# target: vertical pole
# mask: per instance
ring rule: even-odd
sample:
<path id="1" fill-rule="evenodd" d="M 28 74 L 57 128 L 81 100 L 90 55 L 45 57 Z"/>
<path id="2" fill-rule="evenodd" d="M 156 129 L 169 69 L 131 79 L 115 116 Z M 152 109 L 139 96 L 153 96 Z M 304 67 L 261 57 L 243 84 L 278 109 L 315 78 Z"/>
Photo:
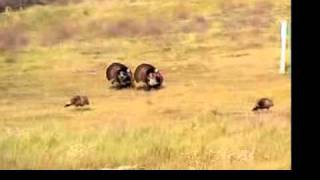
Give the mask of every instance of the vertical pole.
<path id="1" fill-rule="evenodd" d="M 10 11 L 10 7 L 6 6 L 5 9 L 5 13 L 4 11 L 5 17 L 5 27 L 8 27 L 9 25 L 9 21 Z"/>
<path id="2" fill-rule="evenodd" d="M 284 19 L 281 23 L 281 50 L 280 67 L 280 74 L 284 74 L 286 69 L 285 70 L 286 66 L 286 43 L 287 27 L 287 23 Z"/>
<path id="3" fill-rule="evenodd" d="M 291 54 L 292 56 L 291 51 L 291 41 L 292 37 L 291 32 L 291 21 L 289 21 L 288 24 L 288 47 L 289 53 L 288 57 L 289 55 L 288 59 L 288 63 L 291 67 Z"/>

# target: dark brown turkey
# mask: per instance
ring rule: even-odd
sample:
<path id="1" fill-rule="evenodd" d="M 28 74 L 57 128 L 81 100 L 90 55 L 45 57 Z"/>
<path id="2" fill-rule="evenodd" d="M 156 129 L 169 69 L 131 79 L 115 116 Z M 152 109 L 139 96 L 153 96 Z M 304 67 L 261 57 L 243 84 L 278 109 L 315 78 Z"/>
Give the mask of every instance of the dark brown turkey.
<path id="1" fill-rule="evenodd" d="M 163 82 L 163 77 L 159 70 L 152 65 L 144 63 L 142 64 L 140 64 L 136 69 L 134 73 L 134 78 L 137 83 L 141 82 L 145 84 L 146 85 L 146 89 L 149 90 L 152 88 L 154 88 L 156 89 L 161 87 Z"/>
<path id="2" fill-rule="evenodd" d="M 132 74 L 131 70 L 125 65 L 120 63 L 115 62 L 117 63 L 113 63 L 107 67 L 106 73 L 106 77 L 109 82 L 110 80 L 113 87 L 115 87 L 119 89 L 122 88 L 132 87 L 133 85 L 133 81 Z"/>
<path id="3" fill-rule="evenodd" d="M 271 108 L 273 105 L 274 107 L 274 105 L 271 99 L 267 98 L 262 98 L 258 100 L 255 106 L 252 110 L 252 111 L 256 111 L 264 109 L 270 110 L 268 109 Z"/>
<path id="4" fill-rule="evenodd" d="M 70 107 L 68 106 L 74 105 L 75 107 L 79 107 L 79 106 L 81 107 L 87 105 L 89 105 L 90 104 L 87 96 L 82 96 L 76 95 L 78 96 L 75 96 L 71 98 L 69 103 L 64 106 L 65 107 Z"/>

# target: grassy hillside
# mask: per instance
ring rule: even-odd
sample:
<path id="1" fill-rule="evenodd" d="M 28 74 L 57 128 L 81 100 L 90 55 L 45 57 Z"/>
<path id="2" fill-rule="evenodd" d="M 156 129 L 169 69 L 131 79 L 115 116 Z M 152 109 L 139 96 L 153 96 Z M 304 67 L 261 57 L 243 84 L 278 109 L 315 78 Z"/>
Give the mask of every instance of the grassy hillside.
<path id="1" fill-rule="evenodd" d="M 23 10 L 0 13 L 0 169 L 198 169 L 291 169 L 291 111 L 290 76 L 278 74 L 280 50 L 279 23 L 281 19 L 290 19 L 290 1 L 252 0 L 231 1 L 215 0 L 174 0 L 168 1 L 146 0 L 84 0 L 79 2 L 41 6 L 33 6 Z M 110 89 L 105 77 L 105 67 L 115 61 L 121 61 L 133 69 L 142 62 L 152 63 L 164 73 L 165 82 L 163 90 L 149 92 L 134 90 L 125 90 L 117 91 Z M 86 94 L 92 103 L 89 109 L 62 108 L 64 104 L 75 94 Z M 257 99 L 264 96 L 272 98 L 275 105 L 270 112 L 254 113 L 251 110 Z"/>

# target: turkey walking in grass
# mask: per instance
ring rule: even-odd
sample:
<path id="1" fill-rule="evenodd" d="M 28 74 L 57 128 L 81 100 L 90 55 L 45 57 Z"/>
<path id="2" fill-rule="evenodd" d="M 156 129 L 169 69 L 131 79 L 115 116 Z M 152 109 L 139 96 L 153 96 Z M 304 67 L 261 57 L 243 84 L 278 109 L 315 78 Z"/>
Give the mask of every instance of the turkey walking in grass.
<path id="1" fill-rule="evenodd" d="M 153 66 L 152 65 L 143 63 L 144 64 L 140 64 L 136 69 L 134 75 L 134 77 L 137 83 L 141 82 L 144 83 L 146 90 L 151 90 L 149 89 L 154 88 L 156 89 L 160 88 L 163 82 L 163 77 L 159 70 Z"/>
<path id="2" fill-rule="evenodd" d="M 268 98 L 262 98 L 258 100 L 255 106 L 252 110 L 252 111 L 256 111 L 265 109 L 268 110 L 273 106 L 274 106 L 273 101 Z"/>
<path id="3" fill-rule="evenodd" d="M 77 96 L 72 97 L 69 103 L 68 103 L 63 107 L 68 107 L 74 105 L 76 107 L 81 107 L 87 105 L 89 105 L 90 104 L 87 96 L 81 96 L 77 95 Z"/>
<path id="4" fill-rule="evenodd" d="M 133 85 L 132 74 L 130 69 L 126 66 L 124 64 L 118 63 L 111 63 L 113 64 L 109 65 L 106 71 L 106 77 L 108 81 L 111 81 L 112 86 L 118 89 L 130 87 L 134 86 Z"/>

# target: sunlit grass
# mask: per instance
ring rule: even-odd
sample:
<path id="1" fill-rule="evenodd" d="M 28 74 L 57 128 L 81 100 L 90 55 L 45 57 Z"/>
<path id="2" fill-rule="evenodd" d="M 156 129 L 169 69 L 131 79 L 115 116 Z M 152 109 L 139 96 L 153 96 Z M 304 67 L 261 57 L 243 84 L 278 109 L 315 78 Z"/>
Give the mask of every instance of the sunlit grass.
<path id="1" fill-rule="evenodd" d="M 245 6 L 237 5 L 236 1 L 231 2 L 202 0 L 185 2 L 181 0 L 167 1 L 112 1 L 86 1 L 82 3 L 63 6 L 37 6 L 21 11 L 0 14 L 0 29 L 15 29 L 18 34 L 17 25 L 24 27 L 23 31 L 28 39 L 28 44 L 13 43 L 0 50 L 0 169 L 185 169 L 291 169 L 291 120 L 290 76 L 278 74 L 280 53 L 279 20 L 289 16 L 290 1 L 271 2 L 272 6 L 271 13 L 260 12 L 257 7 L 253 20 L 242 24 L 234 21 L 241 20 L 248 15 L 250 7 L 254 10 L 256 1 L 251 0 L 241 1 Z M 120 61 L 126 64 L 133 70 L 139 63 L 146 62 L 156 65 L 165 76 L 165 87 L 158 91 L 147 92 L 135 90 L 114 91 L 110 89 L 105 77 L 105 67 L 113 61 Z M 63 106 L 74 94 L 83 94 L 88 96 L 91 104 L 89 109 L 64 108 Z M 259 97 L 273 98 L 275 105 L 270 112 L 254 113 L 250 111 Z M 226 9 L 232 5 L 239 6 L 241 13 L 222 11 L 223 2 Z M 229 28 L 227 23 L 232 23 L 240 28 Z M 6 31 L 2 36 L 11 35 L 10 31 Z"/>

